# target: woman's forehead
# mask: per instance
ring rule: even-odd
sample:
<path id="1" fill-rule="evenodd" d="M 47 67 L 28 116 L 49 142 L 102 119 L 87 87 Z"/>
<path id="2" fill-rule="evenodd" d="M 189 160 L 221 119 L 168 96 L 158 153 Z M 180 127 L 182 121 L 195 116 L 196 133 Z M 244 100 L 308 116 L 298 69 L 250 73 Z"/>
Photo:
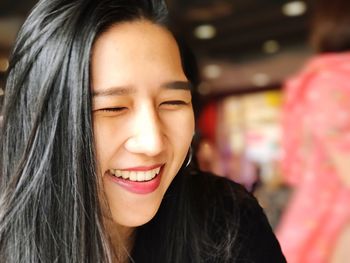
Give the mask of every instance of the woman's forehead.
<path id="1" fill-rule="evenodd" d="M 159 86 L 163 83 L 178 81 L 186 81 L 187 79 L 184 74 L 179 51 L 177 44 L 173 36 L 167 30 L 160 26 L 147 21 L 140 21 L 119 24 L 112 27 L 98 38 L 93 48 L 91 65 L 92 71 L 92 87 L 95 89 L 103 89 L 111 87 L 119 87 L 147 85 Z"/>

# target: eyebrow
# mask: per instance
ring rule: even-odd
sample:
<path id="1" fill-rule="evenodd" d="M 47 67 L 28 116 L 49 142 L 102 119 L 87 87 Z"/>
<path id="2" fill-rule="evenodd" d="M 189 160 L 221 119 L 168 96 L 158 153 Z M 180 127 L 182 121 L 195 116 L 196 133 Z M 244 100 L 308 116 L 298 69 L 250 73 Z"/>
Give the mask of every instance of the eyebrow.
<path id="1" fill-rule="evenodd" d="M 192 90 L 192 84 L 188 81 L 175 81 L 171 82 L 168 82 L 163 84 L 162 87 L 164 87 L 166 89 L 184 90 Z"/>
<path id="2" fill-rule="evenodd" d="M 94 91 L 92 94 L 93 98 L 99 97 L 112 96 L 118 96 L 128 95 L 136 92 L 136 90 L 132 87 L 127 86 L 125 87 L 112 87 L 102 90 L 98 91 Z M 187 90 L 191 91 L 192 89 L 192 84 L 188 81 L 173 81 L 171 82 L 167 82 L 162 84 L 161 87 L 165 89 L 178 90 Z"/>

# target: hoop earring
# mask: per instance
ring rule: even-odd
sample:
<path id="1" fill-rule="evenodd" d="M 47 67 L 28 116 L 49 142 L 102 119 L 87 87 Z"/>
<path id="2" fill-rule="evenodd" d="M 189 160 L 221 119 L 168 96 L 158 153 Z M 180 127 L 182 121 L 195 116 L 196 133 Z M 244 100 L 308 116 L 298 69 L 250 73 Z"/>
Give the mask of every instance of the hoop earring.
<path id="1" fill-rule="evenodd" d="M 191 162 L 192 161 L 192 157 L 193 153 L 192 147 L 190 147 L 189 151 L 189 155 L 188 160 L 185 166 L 185 168 L 187 168 Z"/>

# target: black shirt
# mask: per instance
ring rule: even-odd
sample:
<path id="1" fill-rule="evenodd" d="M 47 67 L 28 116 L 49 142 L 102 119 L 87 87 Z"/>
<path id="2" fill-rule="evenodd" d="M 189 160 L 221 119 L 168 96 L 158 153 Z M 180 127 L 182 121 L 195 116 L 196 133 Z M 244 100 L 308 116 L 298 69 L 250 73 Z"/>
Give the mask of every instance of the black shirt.
<path id="1" fill-rule="evenodd" d="M 177 175 L 168 191 L 156 216 L 151 221 L 137 230 L 135 246 L 132 255 L 134 262 L 141 263 L 148 262 L 157 263 L 176 262 L 180 263 L 195 262 L 222 263 L 226 262 L 273 263 L 281 263 L 286 262 L 278 242 L 272 230 L 262 209 L 255 198 L 240 185 L 221 177 L 195 170 Z"/>

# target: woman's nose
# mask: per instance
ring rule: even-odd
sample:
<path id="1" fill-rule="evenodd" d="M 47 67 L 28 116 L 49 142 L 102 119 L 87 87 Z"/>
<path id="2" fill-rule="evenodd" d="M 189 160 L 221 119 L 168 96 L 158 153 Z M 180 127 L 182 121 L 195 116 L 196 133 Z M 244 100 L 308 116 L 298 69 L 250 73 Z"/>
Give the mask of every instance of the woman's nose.
<path id="1" fill-rule="evenodd" d="M 132 126 L 131 135 L 127 140 L 125 144 L 125 147 L 128 151 L 133 153 L 144 154 L 148 156 L 155 156 L 161 153 L 164 149 L 164 140 L 163 133 L 162 124 L 157 113 L 155 109 L 140 109 L 138 113 L 135 113 Z"/>

